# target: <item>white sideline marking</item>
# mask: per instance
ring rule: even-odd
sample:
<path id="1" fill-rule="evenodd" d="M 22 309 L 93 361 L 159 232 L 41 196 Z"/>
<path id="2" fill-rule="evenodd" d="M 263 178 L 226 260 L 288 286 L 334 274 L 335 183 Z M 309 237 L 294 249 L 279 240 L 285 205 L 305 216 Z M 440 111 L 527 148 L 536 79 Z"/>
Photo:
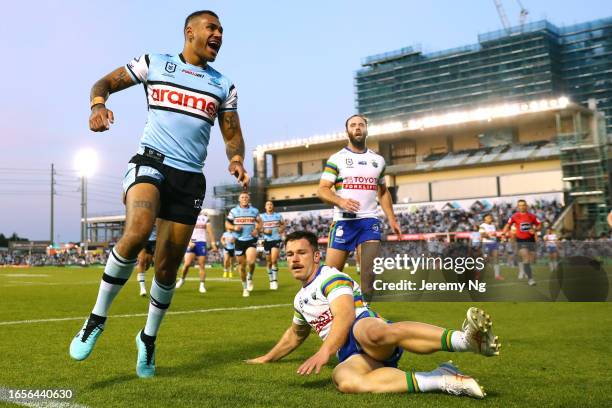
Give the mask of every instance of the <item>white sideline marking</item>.
<path id="1" fill-rule="evenodd" d="M 165 314 L 179 315 L 186 314 L 205 313 L 231 311 L 243 311 L 263 309 L 292 306 L 292 304 L 271 304 L 267 305 L 261 305 L 242 307 L 234 307 L 192 310 L 180 311 L 169 311 Z M 0 322 L 0 326 L 15 325 L 24 324 L 41 323 L 65 321 L 80 320 L 84 320 L 86 317 L 67 317 L 65 318 L 35 319 L 31 320 L 9 321 Z M 138 313 L 136 314 L 112 315 L 109 318 L 119 318 L 142 317 L 148 316 L 148 313 Z"/>
<path id="2" fill-rule="evenodd" d="M 10 274 L 0 274 L 0 275 L 8 277 L 48 277 L 51 275 L 45 274 L 26 274 L 22 273 L 20 274 L 16 273 L 12 273 Z"/>
<path id="3" fill-rule="evenodd" d="M 32 399 L 29 400 L 25 399 L 19 399 L 17 400 L 9 398 L 9 392 L 10 388 L 0 387 L 0 402 L 5 402 L 21 406 L 40 408 L 87 408 L 87 406 L 81 404 L 73 403 L 69 401 L 49 399 L 40 399 L 36 400 Z M 27 388 L 26 386 L 21 388 Z M 12 388 L 14 390 L 18 388 Z"/>

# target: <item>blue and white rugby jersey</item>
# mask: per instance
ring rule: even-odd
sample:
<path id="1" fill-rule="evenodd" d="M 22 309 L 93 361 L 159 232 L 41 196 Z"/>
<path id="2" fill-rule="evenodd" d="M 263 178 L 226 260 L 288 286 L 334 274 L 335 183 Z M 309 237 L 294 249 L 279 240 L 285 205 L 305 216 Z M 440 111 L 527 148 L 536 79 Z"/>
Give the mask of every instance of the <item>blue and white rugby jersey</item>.
<path id="1" fill-rule="evenodd" d="M 275 212 L 271 214 L 265 212 L 261 214 L 261 218 L 263 223 L 263 229 L 264 231 L 268 229 L 272 231 L 270 234 L 263 234 L 264 240 L 267 241 L 272 241 L 281 240 L 280 232 L 279 230 L 282 220 L 282 215 Z"/>
<path id="2" fill-rule="evenodd" d="M 225 248 L 229 250 L 231 250 L 235 248 L 235 244 L 236 236 L 233 232 L 227 231 L 223 233 L 222 237 L 226 238 L 225 239 Z"/>
<path id="3" fill-rule="evenodd" d="M 202 242 L 206 243 L 207 239 L 207 228 L 209 221 L 209 217 L 205 214 L 199 214 L 196 221 L 192 234 L 191 239 L 192 242 Z"/>
<path id="4" fill-rule="evenodd" d="M 154 149 L 164 155 L 164 164 L 180 170 L 192 172 L 201 172 L 207 153 L 207 148 L 210 137 L 210 131 L 219 112 L 237 110 L 237 91 L 231 81 L 208 65 L 203 68 L 186 63 L 181 54 L 177 56 L 163 54 L 146 54 L 132 60 L 126 67 L 135 82 L 144 84 L 149 109 L 147 121 L 140 143 L 138 153 L 143 154 L 146 148 Z"/>
<path id="5" fill-rule="evenodd" d="M 255 228 L 257 224 L 257 217 L 259 214 L 259 210 L 251 205 L 245 208 L 244 208 L 239 205 L 231 209 L 227 217 L 227 220 L 234 225 L 242 227 L 241 231 L 234 231 L 238 240 L 243 241 L 247 241 L 255 238 L 250 234 Z"/>

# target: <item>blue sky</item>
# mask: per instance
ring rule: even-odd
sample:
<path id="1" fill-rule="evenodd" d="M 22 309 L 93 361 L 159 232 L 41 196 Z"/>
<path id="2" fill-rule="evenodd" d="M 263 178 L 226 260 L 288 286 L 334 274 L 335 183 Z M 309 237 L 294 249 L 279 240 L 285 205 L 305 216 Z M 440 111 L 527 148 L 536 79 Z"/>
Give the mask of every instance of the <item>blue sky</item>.
<path id="1" fill-rule="evenodd" d="M 213 66 L 233 80 L 239 92 L 239 110 L 249 158 L 255 145 L 341 130 L 345 117 L 355 111 L 353 76 L 363 57 L 420 43 L 425 51 L 435 51 L 475 43 L 479 33 L 501 29 L 501 24 L 492 0 L 439 1 L 312 1 L 308 2 L 248 1 L 107 1 L 102 3 L 81 1 L 12 2 L 3 5 L 0 50 L 5 59 L 1 65 L 2 87 L 0 133 L 3 147 L 0 151 L 0 232 L 7 234 L 14 232 L 32 239 L 49 239 L 49 166 L 54 163 L 59 173 L 56 199 L 55 238 L 63 242 L 79 238 L 80 196 L 77 177 L 73 170 L 74 155 L 80 148 L 89 147 L 99 152 L 99 166 L 89 185 L 89 214 L 106 214 L 120 211 L 120 181 L 128 160 L 135 152 L 146 117 L 146 105 L 142 87 L 137 86 L 110 97 L 108 105 L 115 113 L 116 123 L 108 133 L 93 133 L 88 130 L 88 95 L 92 84 L 104 74 L 145 52 L 179 53 L 183 43 L 182 28 L 185 16 L 195 10 L 207 8 L 217 12 L 225 29 L 223 46 Z M 555 25 L 568 25 L 612 15 L 612 2 L 591 0 L 576 1 L 522 0 L 530 13 L 529 22 L 546 18 Z M 217 127 L 213 130 L 205 170 L 210 198 L 213 186 L 232 179 L 216 169 L 226 168 L 222 139 Z M 518 23 L 518 2 L 506 0 L 504 4 L 511 23 Z"/>

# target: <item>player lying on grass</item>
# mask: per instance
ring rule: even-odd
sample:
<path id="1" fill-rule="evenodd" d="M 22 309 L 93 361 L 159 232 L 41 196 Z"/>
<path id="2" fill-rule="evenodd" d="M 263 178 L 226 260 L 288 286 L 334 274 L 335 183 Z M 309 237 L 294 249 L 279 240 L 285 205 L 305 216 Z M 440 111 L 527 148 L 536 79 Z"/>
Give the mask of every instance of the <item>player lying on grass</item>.
<path id="1" fill-rule="evenodd" d="M 438 351 L 465 352 L 470 351 L 489 356 L 499 355 L 500 344 L 491 329 L 492 323 L 489 316 L 479 309 L 473 307 L 469 309 L 461 331 L 449 330 L 423 323 L 410 321 L 391 323 L 363 304 L 360 286 L 347 275 L 331 267 L 319 265 L 321 255 L 318 249 L 316 235 L 306 231 L 298 231 L 288 235 L 285 241 L 288 266 L 295 279 L 302 281 L 302 287 L 295 297 L 293 323 L 280 340 L 267 354 L 247 361 L 250 365 L 278 361 L 301 345 L 313 328 L 324 342 L 319 350 L 298 368 L 297 373 L 302 375 L 314 372 L 318 374 L 334 353 L 340 362 L 333 371 L 332 379 L 339 391 L 344 393 L 421 392 L 440 391 L 455 395 L 466 395 L 477 398 L 484 398 L 484 391 L 474 379 L 461 373 L 450 362 L 442 364 L 431 372 L 404 372 L 396 367 L 404 350 L 419 354 L 426 354 Z"/>

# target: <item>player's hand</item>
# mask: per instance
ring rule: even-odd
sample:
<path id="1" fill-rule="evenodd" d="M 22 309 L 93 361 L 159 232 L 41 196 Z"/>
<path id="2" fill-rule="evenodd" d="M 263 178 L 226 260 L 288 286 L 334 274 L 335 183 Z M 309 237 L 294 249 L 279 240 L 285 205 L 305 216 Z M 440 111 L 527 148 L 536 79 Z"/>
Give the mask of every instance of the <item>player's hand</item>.
<path id="1" fill-rule="evenodd" d="M 357 201 L 353 199 L 344 199 L 342 198 L 339 204 L 339 207 L 349 212 L 351 212 L 355 213 L 359 211 L 360 207 L 360 203 Z"/>
<path id="2" fill-rule="evenodd" d="M 248 364 L 264 364 L 269 362 L 269 361 L 265 356 L 262 356 L 252 359 L 245 360 L 244 362 Z"/>
<path id="3" fill-rule="evenodd" d="M 240 226 L 234 226 L 233 232 L 234 230 L 234 232 L 238 232 L 242 231 L 242 227 Z"/>
<path id="4" fill-rule="evenodd" d="M 301 375 L 310 375 L 313 371 L 317 374 L 319 374 L 321 369 L 329 360 L 330 354 L 319 351 L 307 360 L 298 368 L 297 373 Z"/>
<path id="5" fill-rule="evenodd" d="M 189 242 L 188 247 L 190 249 L 194 248 L 195 246 L 195 242 L 191 242 L 193 241 Z"/>
<path id="6" fill-rule="evenodd" d="M 102 132 L 107 130 L 110 128 L 110 124 L 114 123 L 114 115 L 112 111 L 106 108 L 106 106 L 102 104 L 97 104 L 92 108 L 89 120 L 89 126 L 92 131 L 97 132 Z"/>
<path id="7" fill-rule="evenodd" d="M 254 236 L 252 237 L 257 238 L 259 236 L 259 232 L 255 229 L 251 231 L 251 236 Z"/>
<path id="8" fill-rule="evenodd" d="M 389 220 L 389 224 L 394 233 L 398 236 L 398 240 L 401 240 L 402 236 L 401 228 L 398 222 L 397 223 L 397 219 L 394 218 L 394 219 Z"/>
<path id="9" fill-rule="evenodd" d="M 244 190 L 248 189 L 250 179 L 242 163 L 238 161 L 231 161 L 229 165 L 229 171 L 238 181 L 242 186 Z"/>

